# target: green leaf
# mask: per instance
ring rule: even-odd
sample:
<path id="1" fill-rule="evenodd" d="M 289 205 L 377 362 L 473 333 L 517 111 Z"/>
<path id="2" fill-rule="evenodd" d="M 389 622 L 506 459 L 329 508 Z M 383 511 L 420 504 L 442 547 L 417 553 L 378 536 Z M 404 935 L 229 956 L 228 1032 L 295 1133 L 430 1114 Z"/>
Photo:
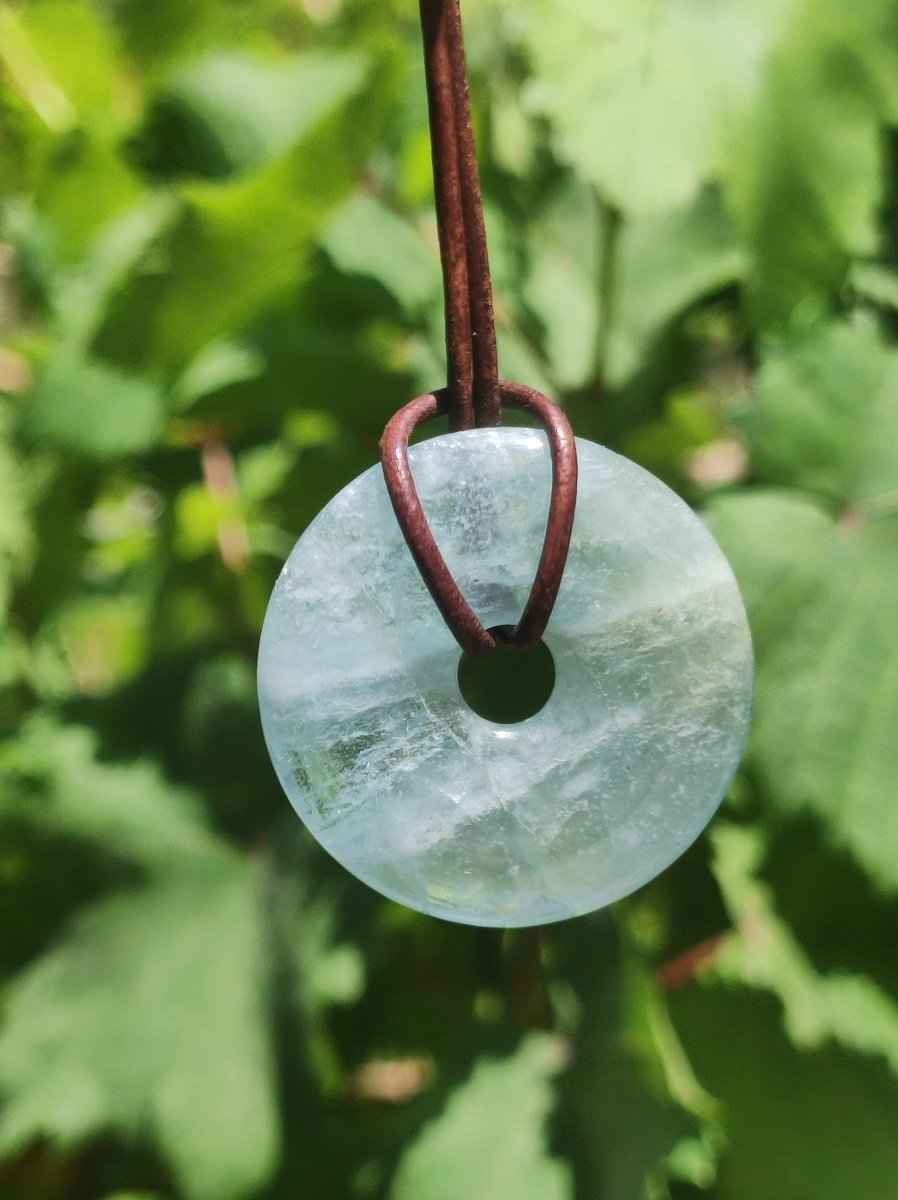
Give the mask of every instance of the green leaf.
<path id="1" fill-rule="evenodd" d="M 762 881 L 771 888 L 776 911 L 819 972 L 830 975 L 845 973 L 863 976 L 878 984 L 886 994 L 898 1000 L 898 958 L 882 951 L 898 941 L 898 897 L 884 898 L 872 885 L 864 871 L 847 851 L 832 846 L 821 823 L 811 817 L 768 833 L 769 844 L 761 867 Z"/>
<path id="2" fill-rule="evenodd" d="M 39 4 L 26 5 L 21 12 L 21 28 L 28 41 L 29 57 L 23 58 L 25 91 L 42 116 L 49 112 L 58 114 L 58 119 L 48 122 L 56 129 L 66 128 L 78 118 L 104 123 L 112 110 L 112 91 L 118 68 L 111 31 L 94 6 L 74 0 L 45 0 Z M 78 53 L 71 52 L 74 45 L 78 45 Z"/>
<path id="3" fill-rule="evenodd" d="M 744 115 L 734 132 L 724 186 L 727 203 L 750 253 L 747 300 L 758 323 L 781 328 L 797 317 L 823 311 L 843 284 L 851 257 L 876 252 L 876 216 L 882 197 L 883 169 L 880 107 L 864 61 L 848 36 L 853 19 L 842 20 L 833 6 L 812 1 L 797 6 L 790 27 L 768 62 L 765 85 L 758 105 Z M 874 7 L 867 3 L 858 7 L 862 14 Z"/>
<path id="4" fill-rule="evenodd" d="M 742 424 L 750 440 L 755 471 L 764 482 L 800 487 L 846 504 L 868 502 L 898 488 L 898 463 L 893 449 L 898 442 L 898 353 L 886 347 L 872 321 L 859 319 L 851 323 L 836 323 L 823 326 L 766 351 L 756 381 L 752 405 L 743 413 Z"/>
<path id="5" fill-rule="evenodd" d="M 6 747 L 0 761 L 4 801 L 0 813 L 21 818 L 46 831 L 94 843 L 108 852 L 156 873 L 219 852 L 220 844 L 206 828 L 195 796 L 165 781 L 155 763 L 139 761 L 112 765 L 96 758 L 96 738 L 89 729 L 75 726 L 61 727 L 42 717 L 33 719 L 21 732 L 18 741 Z"/>
<path id="6" fill-rule="evenodd" d="M 850 1050 L 867 1055 L 881 1055 L 898 1077 L 898 1004 L 867 977 L 845 973 L 819 974 L 774 908 L 771 890 L 757 878 L 765 844 L 758 830 L 718 823 L 712 832 L 715 854 L 715 873 L 737 932 L 725 938 L 714 958 L 715 974 L 723 980 L 772 991 L 783 1003 L 785 1028 L 794 1044 L 803 1048 L 816 1048 L 831 1040 Z"/>
<path id="7" fill-rule="evenodd" d="M 97 136 L 78 129 L 59 141 L 46 166 L 35 196 L 36 209 L 49 231 L 49 241 L 54 254 L 60 262 L 78 261 L 87 252 L 93 239 L 105 224 L 137 202 L 140 196 L 140 182 L 122 158 L 119 147 L 107 136 Z M 90 196 L 90 204 L 85 204 L 85 196 Z"/>
<path id="8" fill-rule="evenodd" d="M 76 123 L 77 115 L 73 105 L 50 73 L 41 56 L 40 50 L 16 11 L 4 3 L 0 8 L 0 56 L 4 69 L 4 82 L 23 104 L 23 141 L 27 139 L 33 146 L 40 145 L 44 131 L 60 132 L 68 130 Z M 5 104 L 15 111 L 15 105 L 4 95 Z M 28 120 L 32 113 L 35 120 Z"/>
<path id="9" fill-rule="evenodd" d="M 344 273 L 369 277 L 382 284 L 394 297 L 404 312 L 412 316 L 439 305 L 442 292 L 439 259 L 434 249 L 429 249 L 412 224 L 393 213 L 375 197 L 360 193 L 355 195 L 332 216 L 323 230 L 321 244 L 336 266 Z"/>
<path id="10" fill-rule="evenodd" d="M 112 311 L 97 343 L 107 356 L 131 363 L 140 362 L 171 375 L 180 373 L 197 353 L 210 342 L 230 339 L 300 279 L 314 237 L 324 217 L 350 187 L 379 119 L 380 105 L 362 105 L 361 89 L 371 81 L 368 65 L 357 56 L 332 56 L 304 78 L 309 116 L 297 145 L 251 174 L 221 184 L 195 183 L 182 187 L 183 208 L 179 219 L 153 250 L 156 262 L 154 272 L 138 271 Z"/>
<path id="11" fill-rule="evenodd" d="M 881 1064 L 865 1061 L 829 1044 L 814 1052 L 795 1050 L 782 1033 L 774 999 L 740 989 L 717 985 L 689 988 L 676 994 L 671 1002 L 680 1036 L 703 1085 L 721 1101 L 728 1147 L 721 1163 L 714 1195 L 719 1200 L 769 1200 L 773 1196 L 798 1200 L 844 1200 L 848 1197 L 887 1196 L 898 1190 L 898 1143 L 893 1135 L 898 1115 L 898 1085 Z"/>
<path id="12" fill-rule="evenodd" d="M 511 1057 L 479 1060 L 469 1079 L 451 1094 L 444 1111 L 428 1124 L 402 1157 L 390 1191 L 391 1200 L 457 1200 L 461 1197 L 476 1197 L 480 1200 L 503 1200 L 510 1195 L 523 1200 L 566 1200 L 571 1194 L 567 1170 L 561 1162 L 548 1156 L 543 1125 L 552 1101 L 551 1080 L 561 1066 L 562 1052 L 558 1042 L 547 1034 L 530 1033 Z"/>
<path id="13" fill-rule="evenodd" d="M 812 502 L 795 496 L 757 491 L 718 498 L 711 507 L 711 527 L 734 567 L 746 599 L 757 648 L 756 716 L 749 744 L 749 759 L 773 813 L 787 816 L 809 811 L 825 821 L 832 840 L 850 850 L 880 888 L 890 892 L 898 888 L 898 861 L 892 851 L 898 837 L 898 811 L 894 803 L 894 782 L 898 775 L 898 742 L 893 735 L 898 721 L 898 559 L 889 547 L 879 544 L 874 526 L 839 526 Z"/>
<path id="14" fill-rule="evenodd" d="M 234 1200 L 255 1191 L 268 1177 L 277 1159 L 278 1137 L 270 1056 L 265 1028 L 260 930 L 254 877 L 245 863 L 229 854 L 206 859 L 151 886 L 104 901 L 83 914 L 65 939 L 10 983 L 6 992 L 6 1017 L 0 1037 L 0 1087 L 7 1095 L 0 1145 L 7 1153 L 45 1135 L 66 1146 L 110 1129 L 130 1138 L 148 1129 L 171 1164 L 189 1200 Z"/>
<path id="15" fill-rule="evenodd" d="M 497 329 L 498 354 L 503 376 L 515 380 L 526 380 L 528 385 L 548 396 L 558 395 L 554 378 L 550 375 L 544 362 L 521 332 L 517 328 L 500 325 Z M 427 387 L 433 386 L 431 374 Z"/>
<path id="16" fill-rule="evenodd" d="M 233 12 L 231 6 L 222 0 L 194 0 L 188 5 L 172 0 L 158 0 L 150 7 L 142 0 L 121 0 L 116 9 L 116 21 L 129 53 L 145 68 L 161 67 L 179 58 L 192 56 L 217 36 L 225 41 L 238 32 L 244 14 Z"/>
<path id="17" fill-rule="evenodd" d="M 886 266 L 873 262 L 855 262 L 851 269 L 848 281 L 851 288 L 862 298 L 891 311 L 898 311 L 898 273 Z"/>
<path id="18" fill-rule="evenodd" d="M 533 222 L 529 232 L 529 273 L 524 290 L 524 300 L 540 324 L 544 351 L 554 377 L 562 388 L 581 387 L 594 373 L 597 341 L 599 261 L 597 206 L 591 188 L 574 179 L 557 190 Z"/>
<path id="19" fill-rule="evenodd" d="M 52 306 L 58 345 L 80 354 L 84 353 L 104 320 L 109 301 L 172 223 L 177 214 L 172 197 L 161 193 L 145 193 L 138 201 L 102 224 L 96 231 L 79 262 L 55 272 L 52 284 Z"/>
<path id="20" fill-rule="evenodd" d="M 642 365 L 649 345 L 674 317 L 707 296 L 738 281 L 744 270 L 744 255 L 715 195 L 705 192 L 695 203 L 667 214 L 627 222 L 622 231 L 609 354 L 608 382 L 620 386 Z"/>
<path id="21" fill-rule="evenodd" d="M 358 86 L 360 62 L 348 56 L 309 54 L 301 58 L 267 61 L 233 53 L 216 53 L 171 80 L 154 101 L 134 145 L 141 163 L 150 173 L 170 177 L 192 175 L 213 179 L 248 172 L 287 152 L 305 136 L 323 116 Z"/>
<path id="22" fill-rule="evenodd" d="M 187 409 L 202 398 L 234 383 L 255 380 L 265 368 L 265 358 L 254 348 L 240 342 L 212 342 L 203 348 L 176 382 L 173 391 L 174 404 L 179 409 Z"/>
<path id="23" fill-rule="evenodd" d="M 114 459 L 146 450 L 159 441 L 164 425 L 162 401 L 158 389 L 149 381 L 126 374 L 102 362 L 86 360 L 63 351 L 49 358 L 38 371 L 33 390 L 23 403 L 20 430 L 31 443 L 100 460 Z"/>
<path id="24" fill-rule="evenodd" d="M 604 198 L 630 216 L 657 214 L 684 205 L 694 197 L 702 183 L 712 177 L 719 158 L 721 140 L 735 105 L 752 92 L 767 25 L 772 24 L 771 4 L 723 1 L 710 5 L 692 0 L 612 0 L 597 7 L 591 0 L 561 0 L 553 5 L 528 0 L 520 17 L 525 45 L 533 64 L 534 77 L 523 94 L 527 107 L 554 120 L 553 138 L 557 153 L 599 188 Z"/>
<path id="25" fill-rule="evenodd" d="M 866 85 L 883 119 L 894 126 L 898 121 L 898 24 L 898 13 L 892 0 L 862 0 L 850 6 L 829 5 L 823 0 L 814 0 L 816 10 L 814 15 L 818 23 L 828 25 L 831 38 L 849 45 L 863 69 Z"/>

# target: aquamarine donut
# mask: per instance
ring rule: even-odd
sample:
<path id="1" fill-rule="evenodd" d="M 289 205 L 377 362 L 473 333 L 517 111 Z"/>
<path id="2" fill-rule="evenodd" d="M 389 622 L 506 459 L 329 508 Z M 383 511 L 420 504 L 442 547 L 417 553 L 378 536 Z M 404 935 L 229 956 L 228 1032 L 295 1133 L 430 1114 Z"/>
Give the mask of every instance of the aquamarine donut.
<path id="1" fill-rule="evenodd" d="M 648 472 L 600 445 L 578 439 L 579 485 L 571 548 L 557 603 L 543 639 L 555 662 L 556 685 L 543 709 L 522 723 L 502 726 L 483 719 L 466 706 L 456 682 L 460 650 L 421 581 L 393 514 L 379 464 L 361 475 L 330 502 L 298 540 L 275 586 L 261 633 L 259 691 L 264 731 L 274 765 L 289 800 L 316 838 L 346 868 L 383 894 L 422 912 L 479 926 L 525 926 L 582 914 L 628 894 L 664 869 L 692 843 L 719 805 L 739 762 L 750 718 L 754 661 L 745 613 L 732 571 L 707 529 L 683 501 Z M 412 447 L 411 463 L 420 496 L 438 544 L 463 593 L 487 628 L 516 622 L 528 597 L 544 533 L 552 477 L 547 440 L 542 431 L 504 427 L 447 434 Z"/>

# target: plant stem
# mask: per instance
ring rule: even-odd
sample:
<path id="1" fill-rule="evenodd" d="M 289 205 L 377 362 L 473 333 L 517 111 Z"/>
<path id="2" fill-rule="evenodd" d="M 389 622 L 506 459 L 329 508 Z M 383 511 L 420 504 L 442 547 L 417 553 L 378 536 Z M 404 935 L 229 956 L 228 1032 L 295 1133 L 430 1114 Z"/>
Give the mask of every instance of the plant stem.
<path id="1" fill-rule="evenodd" d="M 605 387 L 610 338 L 616 313 L 618 259 L 623 218 L 619 209 L 600 197 L 597 198 L 600 236 L 600 258 L 598 278 L 598 323 L 594 362 L 594 376 L 601 392 Z"/>

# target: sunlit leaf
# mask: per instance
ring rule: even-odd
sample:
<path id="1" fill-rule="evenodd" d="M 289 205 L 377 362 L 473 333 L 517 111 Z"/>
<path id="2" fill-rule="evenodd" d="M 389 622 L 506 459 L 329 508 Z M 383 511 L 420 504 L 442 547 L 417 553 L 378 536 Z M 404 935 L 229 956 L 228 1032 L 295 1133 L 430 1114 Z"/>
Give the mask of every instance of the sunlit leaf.
<path id="1" fill-rule="evenodd" d="M 78 131 L 61 140 L 55 148 L 35 197 L 38 211 L 50 232 L 52 251 L 63 262 L 76 261 L 86 253 L 93 238 L 105 223 L 139 201 L 141 194 L 140 182 L 124 161 L 117 146 L 108 137 L 100 137 Z M 91 204 L 85 204 L 85 195 L 91 196 Z"/>
<path id="2" fill-rule="evenodd" d="M 441 294 L 439 261 L 434 249 L 426 246 L 421 235 L 410 222 L 391 212 L 373 197 L 360 194 L 353 197 L 334 214 L 325 227 L 322 245 L 337 266 L 346 273 L 365 275 L 378 281 L 394 296 L 404 311 L 412 315 L 439 302 Z"/>
<path id="3" fill-rule="evenodd" d="M 783 1003 L 785 1028 L 797 1047 L 816 1048 L 831 1040 L 852 1051 L 883 1058 L 898 1077 L 898 1004 L 867 977 L 846 973 L 819 974 L 774 908 L 771 892 L 757 877 L 765 846 L 759 831 L 719 824 L 714 832 L 715 870 L 737 931 L 724 940 L 714 957 L 715 971 L 722 979 L 772 991 Z"/>
<path id="4" fill-rule="evenodd" d="M 514 1055 L 504 1059 L 484 1059 L 477 1063 L 469 1079 L 450 1095 L 445 1110 L 428 1125 L 404 1155 L 389 1193 L 393 1200 L 451 1200 L 470 1195 L 487 1200 L 500 1200 L 510 1194 L 542 1200 L 565 1200 L 572 1195 L 567 1168 L 549 1155 L 545 1142 L 544 1122 L 552 1101 L 551 1080 L 562 1062 L 559 1047 L 549 1036 L 533 1033 L 526 1038 Z"/>
<path id="5" fill-rule="evenodd" d="M 150 762 L 106 763 L 98 759 L 95 736 L 87 728 L 72 726 L 62 728 L 46 720 L 35 720 L 25 729 L 17 745 L 5 749 L 0 765 L 4 780 L 4 807 L 7 813 L 56 834 L 96 844 L 110 853 L 154 871 L 216 851 L 217 842 L 207 829 L 195 796 L 164 781 L 157 765 Z"/>
<path id="6" fill-rule="evenodd" d="M 4 34 L 4 57 L 18 90 L 52 131 L 61 132 L 70 128 L 80 119 L 101 124 L 112 116 L 112 90 L 118 72 L 112 33 L 94 6 L 75 0 L 48 0 L 42 4 L 24 6 L 18 18 L 6 4 L 0 13 L 0 26 Z M 72 45 L 79 45 L 79 54 L 72 54 Z"/>
<path id="7" fill-rule="evenodd" d="M 265 305 L 282 298 L 287 289 L 299 279 L 319 223 L 350 186 L 378 111 L 356 105 L 354 123 L 349 131 L 346 104 L 360 93 L 369 76 L 367 66 L 358 56 L 332 57 L 303 78 L 309 117 L 301 123 L 298 145 L 250 174 L 221 184 L 196 183 L 183 187 L 183 214 L 155 252 L 164 259 L 165 270 L 135 276 L 99 340 L 110 356 L 144 360 L 166 371 L 179 371 L 209 342 L 225 339 L 240 331 Z"/>
<path id="8" fill-rule="evenodd" d="M 0 1048 L 0 1085 L 8 1100 L 0 1130 L 0 1146 L 9 1151 L 45 1135 L 65 1145 L 111 1129 L 130 1137 L 147 1128 L 165 1153 L 190 1200 L 235 1200 L 254 1191 L 275 1166 L 278 1140 L 266 1030 L 258 912 L 252 871 L 230 854 L 198 860 L 191 870 L 99 904 L 81 916 L 68 936 L 9 985 Z"/>
<path id="9" fill-rule="evenodd" d="M 850 257 L 875 252 L 877 210 L 882 197 L 883 167 L 879 107 L 867 74 L 867 63 L 851 40 L 852 24 L 875 13 L 876 3 L 858 6 L 857 13 L 843 21 L 827 4 L 798 5 L 788 31 L 769 60 L 758 105 L 743 116 L 733 142 L 724 188 L 729 206 L 750 253 L 748 285 L 751 310 L 762 325 L 787 326 L 795 317 L 824 311 L 845 279 Z"/>
<path id="10" fill-rule="evenodd" d="M 757 491 L 714 501 L 712 526 L 743 585 L 756 640 L 758 668 L 755 717 L 748 755 L 773 812 L 784 815 L 810 811 L 824 819 L 833 841 L 850 849 L 879 886 L 893 892 L 898 886 L 898 866 L 892 850 L 898 835 L 898 812 L 894 803 L 894 782 L 898 774 L 898 743 L 892 734 L 898 719 L 898 558 L 865 527 L 839 526 L 811 501 L 793 495 Z"/>
<path id="11" fill-rule="evenodd" d="M 627 222 L 622 230 L 608 366 L 608 382 L 615 384 L 622 382 L 643 363 L 649 344 L 675 316 L 702 299 L 738 281 L 744 270 L 744 255 L 714 196 L 707 194 L 689 206 L 664 215 Z"/>
<path id="12" fill-rule="evenodd" d="M 565 387 L 579 387 L 591 378 L 596 365 L 599 267 L 599 216 L 592 190 L 578 181 L 572 181 L 554 194 L 530 226 L 530 268 L 523 299 L 540 325 L 540 341 L 558 384 Z"/>
<path id="13" fill-rule="evenodd" d="M 163 410 L 159 390 L 151 383 L 97 361 L 84 360 L 64 353 L 51 359 L 39 370 L 34 387 L 23 408 L 21 430 L 31 443 L 102 460 L 119 457 L 148 449 L 159 439 L 163 428 Z"/>
<path id="14" fill-rule="evenodd" d="M 301 58 L 270 61 L 234 54 L 216 54 L 204 59 L 170 81 L 151 106 L 144 129 L 135 142 L 135 150 L 144 168 L 154 175 L 216 178 L 247 172 L 288 151 L 336 104 L 344 101 L 346 93 L 358 85 L 360 63 L 347 56 L 308 55 Z"/>
<path id="15" fill-rule="evenodd" d="M 877 497 L 898 489 L 898 458 L 893 451 L 898 442 L 898 354 L 887 348 L 872 322 L 859 320 L 854 323 L 826 325 L 768 351 L 757 376 L 753 403 L 746 409 L 742 423 L 749 436 L 756 473 L 766 482 L 800 487 L 845 504 L 875 501 Z"/>
<path id="16" fill-rule="evenodd" d="M 898 1143 L 892 1135 L 898 1115 L 898 1085 L 883 1064 L 863 1059 L 830 1044 L 812 1052 L 793 1048 L 783 1032 L 775 1000 L 743 989 L 718 984 L 684 989 L 671 1000 L 677 1027 L 702 1084 L 721 1102 L 727 1148 L 721 1160 L 714 1195 L 722 1200 L 769 1200 L 770 1196 L 838 1200 L 851 1196 L 888 1194 L 898 1186 Z"/>
<path id="17" fill-rule="evenodd" d="M 552 5 L 529 0 L 522 12 L 524 39 L 535 70 L 525 92 L 527 106 L 554 119 L 554 143 L 560 155 L 598 187 L 606 199 L 632 216 L 664 212 L 687 203 L 718 165 L 723 135 L 735 107 L 752 94 L 768 27 L 774 24 L 773 7 L 762 0 L 750 4 L 720 3 L 710 6 L 690 0 L 660 4 L 655 0 L 619 0 L 596 7 L 590 0 L 566 0 Z"/>

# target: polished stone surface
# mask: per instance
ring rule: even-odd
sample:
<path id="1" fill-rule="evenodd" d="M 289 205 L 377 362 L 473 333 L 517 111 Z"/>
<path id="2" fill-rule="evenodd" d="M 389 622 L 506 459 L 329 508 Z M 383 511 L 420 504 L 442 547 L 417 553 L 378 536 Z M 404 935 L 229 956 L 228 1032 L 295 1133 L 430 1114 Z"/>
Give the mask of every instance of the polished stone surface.
<path id="1" fill-rule="evenodd" d="M 290 801 L 316 837 L 342 864 L 372 887 L 415 909 L 470 924 L 504 926 L 537 924 L 583 913 L 628 894 L 666 867 L 690 845 L 715 811 L 737 767 L 749 724 L 753 672 L 751 644 L 742 603 L 728 563 L 700 521 L 674 493 L 635 464 L 595 444 L 578 439 L 580 482 L 571 553 L 556 607 L 544 639 L 555 660 L 556 688 L 542 711 L 517 725 L 494 725 L 470 711 L 457 689 L 459 650 L 422 583 L 392 513 L 379 465 L 365 472 L 329 503 L 296 544 L 271 597 L 260 644 L 259 688 L 264 730 L 274 765 Z M 530 429 L 501 428 L 444 435 L 413 447 L 411 459 L 417 486 L 440 548 L 468 600 L 487 627 L 515 622 L 529 593 L 544 531 L 551 480 L 546 436 Z"/>

